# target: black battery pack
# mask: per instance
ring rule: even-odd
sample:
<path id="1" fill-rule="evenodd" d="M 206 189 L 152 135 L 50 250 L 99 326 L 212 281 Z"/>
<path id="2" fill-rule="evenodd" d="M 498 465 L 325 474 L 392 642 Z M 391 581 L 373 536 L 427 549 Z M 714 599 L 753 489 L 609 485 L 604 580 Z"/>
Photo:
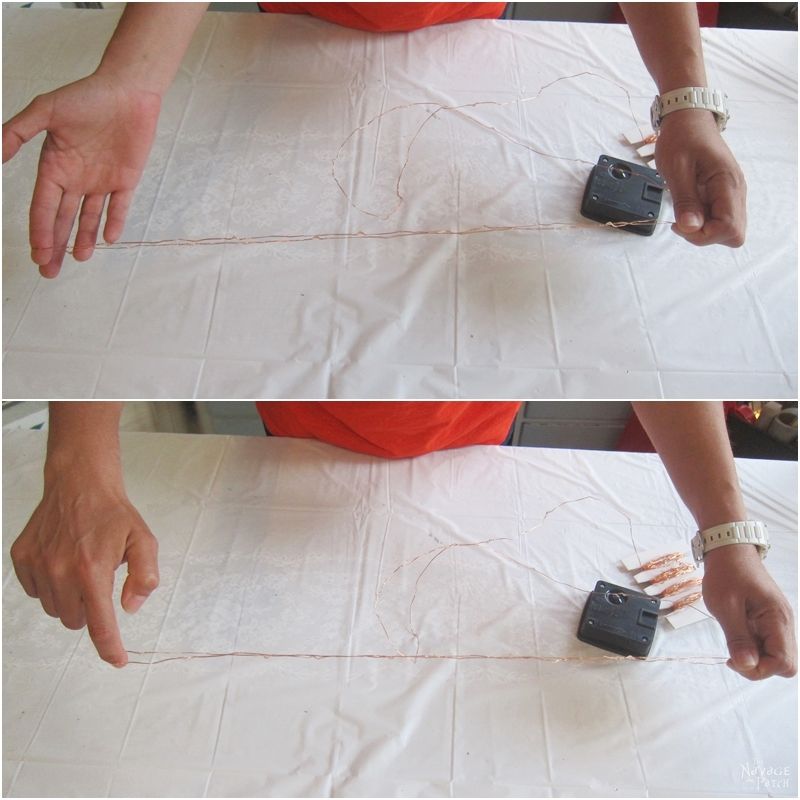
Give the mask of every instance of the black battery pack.
<path id="1" fill-rule="evenodd" d="M 649 653 L 656 633 L 660 601 L 656 598 L 602 580 L 597 582 L 594 591 L 590 593 L 581 616 L 577 636 L 579 640 L 618 654 L 642 657 Z"/>
<path id="2" fill-rule="evenodd" d="M 635 222 L 639 224 L 623 226 L 622 230 L 640 235 L 649 236 L 653 234 L 660 212 L 665 185 L 664 180 L 656 170 L 604 154 L 600 156 L 597 165 L 593 167 L 584 192 L 581 208 L 582 216 L 601 223 L 614 222 Z"/>

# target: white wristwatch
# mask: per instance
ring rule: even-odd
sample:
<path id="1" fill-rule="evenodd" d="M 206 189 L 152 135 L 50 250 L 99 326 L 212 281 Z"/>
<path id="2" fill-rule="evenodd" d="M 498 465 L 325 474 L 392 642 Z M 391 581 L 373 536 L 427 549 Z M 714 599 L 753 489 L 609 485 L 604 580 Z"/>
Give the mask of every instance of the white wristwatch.
<path id="1" fill-rule="evenodd" d="M 727 101 L 727 95 L 722 91 L 705 87 L 683 87 L 656 96 L 651 108 L 651 123 L 654 131 L 658 131 L 665 116 L 674 111 L 686 109 L 703 109 L 711 111 L 715 116 L 720 132 L 725 129 L 730 116 Z"/>
<path id="2" fill-rule="evenodd" d="M 695 560 L 698 564 L 703 561 L 707 553 L 719 547 L 736 544 L 754 544 L 757 548 L 763 560 L 770 547 L 765 523 L 755 521 L 736 521 L 718 525 L 698 532 L 691 541 L 693 555 Z"/>

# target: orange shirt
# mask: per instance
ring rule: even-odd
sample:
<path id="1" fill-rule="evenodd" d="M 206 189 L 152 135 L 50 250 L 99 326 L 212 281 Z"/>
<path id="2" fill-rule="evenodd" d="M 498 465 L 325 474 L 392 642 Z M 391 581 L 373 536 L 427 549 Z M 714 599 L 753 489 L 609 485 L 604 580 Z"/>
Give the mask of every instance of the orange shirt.
<path id="1" fill-rule="evenodd" d="M 353 3 L 276 3 L 260 2 L 259 6 L 265 11 L 295 14 L 308 14 L 342 26 L 375 32 L 409 31 L 433 25 L 479 18 L 499 18 L 505 9 L 505 3 L 458 2 L 428 3 L 363 2 Z"/>
<path id="2" fill-rule="evenodd" d="M 506 438 L 519 408 L 520 402 L 448 401 L 277 401 L 256 403 L 259 414 L 272 435 L 316 439 L 354 451 L 389 458 L 411 457 L 438 450 L 473 445 L 501 444 Z"/>

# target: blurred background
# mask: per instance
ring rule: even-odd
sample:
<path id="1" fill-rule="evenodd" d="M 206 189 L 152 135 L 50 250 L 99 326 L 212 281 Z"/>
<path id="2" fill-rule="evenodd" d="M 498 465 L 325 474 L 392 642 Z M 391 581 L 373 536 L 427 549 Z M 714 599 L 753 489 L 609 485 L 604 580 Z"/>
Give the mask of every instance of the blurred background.
<path id="1" fill-rule="evenodd" d="M 520 446 L 639 452 L 654 452 L 635 416 L 629 402 L 609 401 L 525 401 L 517 416 L 510 444 Z M 265 436 L 265 432 L 254 402 L 184 401 L 126 402 L 121 423 L 121 430 L 131 431 Z M 797 461 L 798 401 L 788 401 L 728 401 L 725 405 L 729 433 L 735 456 Z M 3 405 L 3 432 L 18 429 L 47 429 L 47 403 L 43 401 L 5 401 Z"/>
<path id="2" fill-rule="evenodd" d="M 770 3 L 725 2 L 719 3 L 698 3 L 702 26 L 788 30 L 797 30 L 797 3 Z M 591 2 L 522 2 L 508 3 L 504 18 L 519 20 L 556 20 L 580 22 L 601 22 L 620 23 L 623 19 L 617 3 Z M 122 3 L 67 3 L 30 2 L 26 3 L 3 3 L 3 7 L 72 8 L 106 8 L 122 5 Z M 259 12 L 256 2 L 212 2 L 209 9 L 214 11 Z"/>

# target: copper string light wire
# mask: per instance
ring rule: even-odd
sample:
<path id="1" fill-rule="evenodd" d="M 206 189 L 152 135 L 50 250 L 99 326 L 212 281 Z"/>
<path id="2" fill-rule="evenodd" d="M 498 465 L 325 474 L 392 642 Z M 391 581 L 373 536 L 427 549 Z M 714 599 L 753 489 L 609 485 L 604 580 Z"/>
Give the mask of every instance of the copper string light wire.
<path id="1" fill-rule="evenodd" d="M 400 188 L 404 173 L 408 165 L 414 144 L 425 126 L 441 113 L 453 113 L 464 117 L 469 121 L 492 133 L 541 157 L 593 166 L 594 163 L 585 159 L 562 156 L 541 150 L 530 145 L 516 137 L 480 120 L 464 111 L 490 105 L 501 108 L 512 105 L 520 106 L 525 103 L 538 99 L 547 89 L 563 81 L 567 81 L 583 77 L 592 77 L 606 81 L 622 91 L 625 95 L 631 117 L 644 140 L 649 137 L 642 130 L 634 113 L 631 95 L 622 85 L 597 73 L 585 71 L 572 75 L 559 77 L 542 86 L 536 93 L 524 98 L 502 102 L 498 101 L 481 101 L 449 106 L 427 102 L 419 102 L 396 106 L 380 113 L 351 132 L 342 143 L 332 161 L 331 176 L 336 184 L 351 206 L 364 214 L 381 219 L 388 219 L 401 207 L 405 200 Z M 376 214 L 358 206 L 337 176 L 337 163 L 349 141 L 387 115 L 398 111 L 421 107 L 426 108 L 435 107 L 425 118 L 414 133 L 406 150 L 406 156 L 396 179 L 395 188 L 396 201 L 394 207 L 384 215 Z"/>
<path id="2" fill-rule="evenodd" d="M 129 660 L 127 664 L 154 665 L 168 662 L 233 657 L 271 659 L 348 660 L 459 661 L 463 660 L 480 661 L 534 661 L 554 663 L 570 662 L 592 663 L 649 662 L 677 662 L 711 666 L 725 664 L 728 660 L 728 656 L 660 656 L 646 657 L 603 655 L 585 657 L 571 656 L 546 656 L 534 655 L 446 654 L 422 653 L 413 655 L 401 654 L 358 653 L 352 654 L 320 653 L 279 653 L 240 651 L 214 653 L 198 652 L 137 651 L 128 649 L 127 654 L 138 656 L 158 656 L 149 660 Z"/>
<path id="3" fill-rule="evenodd" d="M 459 548 L 489 547 L 500 542 L 518 541 L 542 527 L 549 517 L 565 506 L 590 500 L 605 502 L 601 497 L 589 495 L 567 500 L 548 510 L 537 523 L 514 536 L 495 537 L 475 542 L 455 542 L 430 549 L 399 564 L 376 586 L 373 608 L 377 620 L 389 644 L 395 649 L 394 653 L 304 653 L 248 651 L 212 652 L 129 650 L 130 655 L 150 658 L 129 660 L 130 665 L 153 665 L 169 662 L 232 657 L 239 658 L 327 660 L 350 660 L 453 661 L 522 661 L 551 663 L 608 664 L 637 661 L 686 663 L 695 665 L 716 666 L 727 663 L 728 656 L 706 655 L 641 657 L 609 655 L 585 656 L 558 656 L 523 654 L 487 654 L 479 653 L 461 654 L 420 652 L 420 636 L 414 627 L 413 610 L 422 579 L 435 560 L 446 552 Z M 413 654 L 401 652 L 392 639 L 380 610 L 382 596 L 388 584 L 402 571 L 427 558 L 415 580 L 407 613 L 406 629 L 415 641 L 415 650 Z M 536 566 L 504 554 L 497 554 L 501 558 L 539 575 L 550 581 L 585 594 L 590 590 L 553 577 Z M 664 612 L 669 613 L 697 601 L 702 596 L 699 592 L 675 602 Z M 626 519 L 634 550 L 638 553 L 634 535 L 632 519 L 621 510 L 615 509 Z"/>
<path id="4" fill-rule="evenodd" d="M 101 251 L 146 248 L 213 246 L 230 245 L 267 245 L 299 243 L 313 241 L 363 240 L 384 240 L 413 237 L 464 236 L 505 232 L 550 231 L 585 228 L 596 229 L 599 223 L 591 222 L 550 222 L 518 225 L 485 225 L 468 228 L 447 228 L 426 230 L 420 229 L 408 229 L 374 232 L 357 231 L 349 233 L 283 234 L 271 234 L 252 236 L 225 236 L 197 238 L 181 238 L 145 241 L 121 241 L 111 244 L 97 243 L 96 250 Z M 611 228 L 621 228 L 648 225 L 673 225 L 673 221 L 636 220 L 627 222 L 607 222 L 602 225 Z M 72 253 L 72 246 L 67 251 Z"/>
<path id="5" fill-rule="evenodd" d="M 685 555 L 684 553 L 679 551 L 663 555 L 653 559 L 640 566 L 635 567 L 635 571 L 648 571 L 683 559 Z"/>
<path id="6" fill-rule="evenodd" d="M 652 585 L 656 585 L 665 582 L 682 575 L 691 573 L 696 569 L 694 565 L 684 563 L 666 570 L 663 572 L 653 577 L 649 582 Z"/>
<path id="7" fill-rule="evenodd" d="M 662 598 L 666 598 L 680 593 L 688 589 L 702 584 L 702 578 L 694 578 L 674 584 L 669 586 L 659 593 Z"/>
<path id="8" fill-rule="evenodd" d="M 665 613 L 670 614 L 686 607 L 691 606 L 702 598 L 702 592 L 697 592 L 677 600 L 670 604 L 670 606 L 665 609 Z M 700 608 L 695 609 L 701 613 L 705 613 Z M 706 616 L 710 616 L 707 613 Z"/>
<path id="9" fill-rule="evenodd" d="M 400 188 L 415 142 L 428 122 L 441 114 L 450 113 L 461 116 L 490 133 L 528 150 L 541 157 L 591 166 L 595 164 L 585 159 L 562 156 L 541 150 L 467 113 L 468 109 L 491 105 L 499 107 L 530 102 L 540 97 L 545 90 L 560 82 L 586 77 L 594 77 L 606 81 L 619 89 L 625 94 L 631 117 L 645 140 L 649 137 L 643 132 L 634 113 L 630 92 L 622 85 L 602 75 L 588 71 L 558 78 L 543 86 L 533 96 L 502 102 L 489 100 L 451 106 L 427 102 L 420 102 L 397 106 L 382 112 L 352 131 L 341 144 L 331 162 L 330 176 L 352 207 L 370 217 L 386 221 L 406 202 Z M 395 183 L 395 204 L 389 212 L 382 215 L 368 210 L 355 203 L 339 176 L 338 163 L 348 143 L 355 137 L 390 113 L 411 109 L 416 107 L 433 108 L 416 129 L 406 150 L 405 157 Z M 420 236 L 464 236 L 507 232 L 550 231 L 585 228 L 596 229 L 598 222 L 552 221 L 547 222 L 511 225 L 485 225 L 466 228 L 416 229 L 404 229 L 367 232 L 360 230 L 349 232 L 295 233 L 279 233 L 244 236 L 235 235 L 194 238 L 180 238 L 145 241 L 122 241 L 110 244 L 98 243 L 95 248 L 99 251 L 136 249 L 142 247 L 183 247 L 241 245 L 275 245 L 317 241 L 358 240 L 383 240 Z M 622 228 L 643 225 L 672 225 L 675 221 L 637 220 L 626 222 L 606 222 L 605 227 Z"/>
<path id="10" fill-rule="evenodd" d="M 487 547 L 501 542 L 518 541 L 542 527 L 550 516 L 565 506 L 590 500 L 601 502 L 608 502 L 592 494 L 564 501 L 546 512 L 534 526 L 528 528 L 515 537 L 494 537 L 477 542 L 453 543 L 430 549 L 398 565 L 377 587 L 373 606 L 376 617 L 387 640 L 395 649 L 398 654 L 402 655 L 390 636 L 379 607 L 385 587 L 403 570 L 411 566 L 421 559 L 429 557 L 416 578 L 408 608 L 407 615 L 406 629 L 414 641 L 417 654 L 421 647 L 419 634 L 414 625 L 413 611 L 422 579 L 435 560 L 448 551 L 456 548 Z M 526 563 L 503 553 L 500 557 L 509 562 L 539 575 L 554 583 L 563 585 L 586 595 L 590 590 L 556 578 L 530 563 Z M 632 545 L 638 558 L 639 552 L 633 532 L 633 522 L 629 515 L 615 508 L 618 513 L 625 518 Z"/>
<path id="11" fill-rule="evenodd" d="M 408 608 L 406 629 L 415 641 L 418 653 L 420 646 L 419 635 L 415 628 L 413 618 L 413 609 L 419 590 L 421 580 L 434 562 L 445 553 L 456 548 L 486 547 L 498 543 L 518 540 L 532 533 L 542 526 L 550 516 L 564 506 L 588 500 L 601 500 L 593 496 L 585 496 L 580 498 L 564 501 L 546 512 L 538 523 L 522 532 L 516 537 L 495 537 L 476 542 L 446 544 L 421 553 L 395 567 L 379 585 L 376 589 L 373 607 L 377 619 L 389 643 L 394 647 L 399 655 L 403 655 L 392 641 L 379 608 L 383 593 L 390 582 L 401 572 L 425 557 L 429 557 L 416 578 Z M 506 560 L 528 569 L 554 582 L 562 584 L 581 592 L 588 591 L 555 578 L 535 567 L 521 562 L 509 556 L 505 556 Z"/>

